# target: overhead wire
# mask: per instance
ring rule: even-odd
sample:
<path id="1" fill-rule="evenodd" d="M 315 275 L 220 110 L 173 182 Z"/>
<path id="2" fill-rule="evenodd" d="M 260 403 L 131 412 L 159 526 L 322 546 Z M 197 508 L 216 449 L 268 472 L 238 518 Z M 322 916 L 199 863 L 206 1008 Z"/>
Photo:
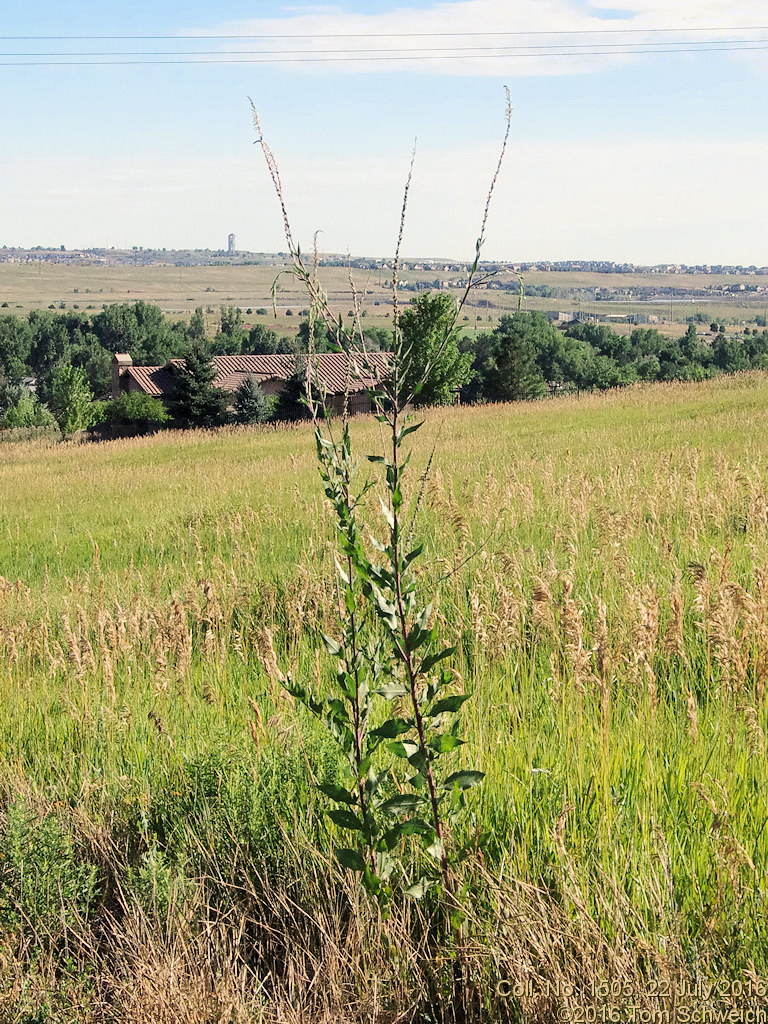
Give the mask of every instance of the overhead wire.
<path id="1" fill-rule="evenodd" d="M 543 53 L 563 51 L 569 44 L 530 44 L 510 46 L 505 45 L 484 47 L 480 46 L 446 47 L 407 47 L 389 48 L 377 47 L 355 50 L 349 47 L 335 50 L 292 49 L 288 50 L 186 50 L 134 51 L 71 51 L 63 53 L 58 51 L 40 52 L 0 53 L 0 57 L 64 57 L 177 56 L 189 56 L 268 55 L 275 57 L 282 55 L 294 56 L 310 54 L 318 57 L 352 54 L 367 56 L 375 56 L 392 53 L 401 54 L 405 51 L 418 50 L 417 56 L 426 56 L 434 52 L 439 56 L 447 56 L 471 50 L 473 54 L 503 51 L 500 56 L 515 55 L 519 52 L 535 50 Z M 712 45 L 718 48 L 734 48 L 738 45 L 752 47 L 768 40 L 736 40 L 689 42 L 679 44 L 704 49 Z M 589 45 L 606 51 L 627 48 L 625 43 L 594 43 Z M 658 48 L 670 44 L 650 42 L 646 44 L 635 44 L 653 48 L 646 52 L 657 52 Z"/>
<path id="2" fill-rule="evenodd" d="M 746 33 L 768 32 L 768 26 L 719 26 L 706 28 L 614 28 L 596 29 L 445 32 L 274 34 L 144 35 L 0 36 L 0 43 L 27 41 L 43 42 L 164 41 L 189 44 L 217 39 L 231 41 L 281 41 L 354 39 L 364 43 L 397 38 L 405 44 L 399 47 L 354 46 L 332 49 L 299 48 L 227 49 L 110 50 L 0 51 L 0 66 L 104 66 L 210 64 L 366 63 L 396 61 L 512 60 L 523 58 L 545 58 L 747 51 L 767 49 L 768 38 L 744 39 Z M 501 39 L 526 37 L 534 39 L 568 36 L 569 42 L 557 43 L 530 42 L 525 44 L 500 42 L 495 45 L 406 45 L 404 41 L 415 39 L 433 40 L 458 38 Z M 740 39 L 689 38 L 600 42 L 593 37 L 615 36 L 627 37 L 642 34 L 689 36 L 694 33 L 711 35 L 737 31 Z M 572 39 L 576 37 L 592 36 L 582 44 Z"/>
<path id="3" fill-rule="evenodd" d="M 494 59 L 556 58 L 563 57 L 643 55 L 681 53 L 760 51 L 768 50 L 768 43 L 757 43 L 753 45 L 725 46 L 677 47 L 659 49 L 576 50 L 529 53 L 420 53 L 379 56 L 363 51 L 351 56 L 277 56 L 240 58 L 232 59 L 225 56 L 196 60 L 190 57 L 177 60 L 158 59 L 142 60 L 111 60 L 107 59 L 91 60 L 20 60 L 0 61 L 0 67 L 41 66 L 124 66 L 149 65 L 252 64 L 321 63 L 336 63 L 345 62 L 368 63 L 388 61 L 404 61 Z"/>
<path id="4" fill-rule="evenodd" d="M 768 31 L 768 25 L 756 26 L 721 26 L 673 28 L 626 28 L 539 30 L 429 32 L 403 31 L 392 33 L 367 32 L 351 33 L 308 33 L 274 34 L 270 33 L 256 34 L 234 33 L 230 34 L 118 35 L 28 35 L 10 36 L 0 35 L 0 42 L 25 40 L 29 41 L 118 40 L 169 40 L 186 41 L 194 39 L 206 40 L 211 39 L 326 39 L 349 38 L 430 38 L 492 36 L 496 38 L 503 36 L 530 36 L 671 33 L 704 33 Z"/>

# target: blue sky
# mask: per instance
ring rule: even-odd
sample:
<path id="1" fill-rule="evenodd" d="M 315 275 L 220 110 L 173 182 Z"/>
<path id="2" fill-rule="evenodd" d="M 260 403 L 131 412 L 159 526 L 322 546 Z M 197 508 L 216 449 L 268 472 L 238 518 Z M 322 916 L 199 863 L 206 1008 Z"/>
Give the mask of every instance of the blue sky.
<path id="1" fill-rule="evenodd" d="M 509 150 L 491 212 L 485 254 L 488 259 L 609 259 L 639 262 L 768 264 L 765 170 L 768 165 L 768 26 L 766 1 L 734 0 L 728 6 L 708 0 L 413 0 L 311 4 L 222 0 L 218 3 L 7 1 L 2 30 L 0 137 L 0 245 L 223 247 L 231 230 L 244 250 L 284 250 L 280 216 L 250 120 L 248 97 L 252 97 L 279 163 L 295 235 L 307 248 L 316 229 L 323 249 L 355 255 L 389 255 L 396 235 L 402 188 L 415 139 L 417 160 L 403 251 L 412 256 L 471 258 L 486 190 L 504 128 L 504 84 L 510 87 L 514 109 Z M 180 60 L 191 49 L 225 63 L 58 65 L 51 61 L 93 61 Z M 8 36 L 175 36 L 171 39 L 12 39 Z M 349 59 L 290 62 L 328 50 Z"/>

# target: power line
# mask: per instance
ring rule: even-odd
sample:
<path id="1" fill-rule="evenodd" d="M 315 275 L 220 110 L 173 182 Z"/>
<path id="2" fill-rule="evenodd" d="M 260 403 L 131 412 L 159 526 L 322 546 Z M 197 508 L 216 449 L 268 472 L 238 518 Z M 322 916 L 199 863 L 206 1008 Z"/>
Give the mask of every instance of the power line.
<path id="1" fill-rule="evenodd" d="M 687 47 L 675 47 L 663 49 L 636 49 L 555 51 L 531 53 L 425 53 L 402 55 L 376 56 L 364 51 L 354 56 L 312 56 L 308 57 L 280 56 L 227 59 L 223 57 L 216 58 L 168 60 L 164 59 L 138 60 L 22 60 L 0 61 L 0 67 L 53 66 L 125 66 L 150 65 L 257 64 L 318 63 L 342 63 L 347 62 L 366 63 L 394 61 L 462 60 L 473 59 L 495 60 L 500 59 L 509 60 L 531 58 L 535 59 L 564 57 L 646 55 L 684 53 L 758 51 L 768 50 L 768 44 L 758 43 L 752 45 Z"/>
<path id="2" fill-rule="evenodd" d="M 93 50 L 64 52 L 58 51 L 26 53 L 0 52 L 0 57 L 67 57 L 182 56 L 253 56 L 268 55 L 277 59 L 280 55 L 297 56 L 312 54 L 317 58 L 347 54 L 356 54 L 360 56 L 375 56 L 392 53 L 403 55 L 418 48 L 407 46 L 386 48 L 377 46 L 361 50 L 354 50 L 350 47 L 337 50 L 219 50 Z M 515 56 L 525 50 L 539 50 L 538 56 L 557 55 L 569 44 L 561 43 L 552 45 L 504 46 L 435 46 L 418 49 L 417 56 L 426 57 L 433 53 L 439 56 L 450 56 L 471 50 L 475 55 L 486 54 L 501 56 Z M 692 48 L 685 52 L 705 51 L 715 49 L 735 49 L 738 45 L 752 50 L 768 40 L 731 39 L 716 43 L 687 41 L 679 46 L 687 45 Z M 623 52 L 627 52 L 625 43 L 594 43 L 586 45 L 596 46 L 607 53 L 619 49 Z M 657 49 L 668 44 L 664 43 L 644 43 L 643 46 L 652 48 L 630 52 L 656 53 L 679 52 Z M 589 52 L 584 49 L 577 52 Z"/>
<path id="3" fill-rule="evenodd" d="M 619 35 L 661 33 L 704 33 L 768 31 L 768 26 L 728 26 L 669 28 L 643 28 L 485 31 L 449 32 L 412 32 L 404 31 L 393 33 L 363 32 L 355 33 L 260 34 L 160 35 L 36 35 L 0 36 L 0 41 L 55 41 L 148 40 L 156 41 L 165 40 L 186 41 L 190 40 L 231 39 L 256 40 L 265 39 L 412 38 L 434 38 L 491 36 L 497 38 L 505 36 L 603 35 L 610 34 Z"/>
<path id="4" fill-rule="evenodd" d="M 18 52 L 0 52 L 0 57 L 90 57 L 151 56 L 251 56 L 268 55 L 274 57 L 281 55 L 295 56 L 310 55 L 321 57 L 333 55 L 356 54 L 368 56 L 383 54 L 399 54 L 418 49 L 418 56 L 427 56 L 431 53 L 447 56 L 468 51 L 478 54 L 500 51 L 499 56 L 513 56 L 522 51 L 537 50 L 544 56 L 550 51 L 556 55 L 570 44 L 526 45 L 483 47 L 479 46 L 418 48 L 414 47 L 385 48 L 379 47 L 356 50 L 349 47 L 336 50 L 291 49 L 287 50 L 220 50 L 122 51 Z M 674 46 L 689 46 L 696 49 L 730 49 L 740 46 L 754 48 L 768 40 L 737 39 L 718 41 L 682 41 Z M 625 43 L 597 43 L 588 45 L 609 51 L 627 47 Z M 632 52 L 671 52 L 657 49 L 670 44 L 650 42 L 642 45 L 653 49 Z"/>

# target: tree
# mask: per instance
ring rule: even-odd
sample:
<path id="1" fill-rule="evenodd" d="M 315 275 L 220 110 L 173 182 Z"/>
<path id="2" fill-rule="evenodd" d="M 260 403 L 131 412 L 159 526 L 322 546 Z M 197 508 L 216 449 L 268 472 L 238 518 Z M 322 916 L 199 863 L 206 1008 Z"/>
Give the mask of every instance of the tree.
<path id="1" fill-rule="evenodd" d="M 695 323 L 689 323 L 686 333 L 681 342 L 681 349 L 683 353 L 688 360 L 694 359 L 699 349 L 698 335 Z"/>
<path id="2" fill-rule="evenodd" d="M 255 377 L 249 374 L 235 392 L 234 401 L 235 418 L 236 422 L 242 424 L 263 423 L 269 419 L 272 411 L 272 404 L 265 394 Z"/>
<path id="3" fill-rule="evenodd" d="M 100 342 L 110 353 L 128 352 L 137 364 L 162 365 L 178 354 L 180 344 L 186 340 L 186 332 L 180 333 L 175 331 L 158 306 L 140 300 L 132 304 L 115 304 L 107 307 L 93 318 L 93 330 Z"/>
<path id="4" fill-rule="evenodd" d="M 366 326 L 363 332 L 363 341 L 362 346 L 367 352 L 384 351 L 392 351 L 393 347 L 393 343 L 392 332 L 385 327 Z"/>
<path id="5" fill-rule="evenodd" d="M 587 342 L 600 354 L 611 358 L 618 364 L 623 366 L 631 362 L 632 356 L 630 340 L 627 336 L 615 333 L 607 324 L 584 323 L 571 325 L 564 331 L 567 337 Z"/>
<path id="6" fill-rule="evenodd" d="M 58 368 L 69 362 L 71 354 L 71 343 L 64 317 L 47 311 L 35 310 L 29 313 L 28 321 L 31 331 L 31 349 L 29 357 L 29 364 L 38 378 L 46 377 Z"/>
<path id="7" fill-rule="evenodd" d="M 286 381 L 284 386 L 278 394 L 273 413 L 273 418 L 278 421 L 295 421 L 308 418 L 309 414 L 305 399 L 306 393 L 306 359 L 297 355 L 295 370 Z"/>
<path id="8" fill-rule="evenodd" d="M 331 352 L 334 342 L 330 331 L 322 320 L 318 320 L 313 324 L 312 339 L 312 346 L 315 353 Z M 296 342 L 296 350 L 302 352 L 309 352 L 310 321 L 306 317 L 300 322 Z"/>
<path id="9" fill-rule="evenodd" d="M 0 374 L 9 382 L 16 383 L 28 372 L 27 366 L 31 345 L 31 334 L 28 323 L 11 314 L 0 317 Z"/>
<path id="10" fill-rule="evenodd" d="M 246 337 L 242 324 L 242 315 L 239 307 L 221 305 L 220 309 L 221 327 L 213 342 L 213 351 L 217 354 L 240 354 Z"/>
<path id="11" fill-rule="evenodd" d="M 187 327 L 187 335 L 189 342 L 204 343 L 206 338 L 206 324 L 202 306 L 197 306 L 191 318 Z"/>
<path id="12" fill-rule="evenodd" d="M 101 405 L 95 402 L 85 371 L 82 367 L 64 366 L 53 372 L 50 382 L 50 398 L 51 410 L 64 438 L 69 437 L 78 431 L 86 429 L 101 419 Z"/>
<path id="13" fill-rule="evenodd" d="M 56 422 L 47 407 L 43 404 L 27 388 L 19 388 L 17 397 L 8 405 L 4 416 L 0 422 L 5 428 L 25 428 L 41 426 L 53 426 Z"/>
<path id="14" fill-rule="evenodd" d="M 474 369 L 481 381 L 478 396 L 493 401 L 508 401 L 537 398 L 546 393 L 545 377 L 539 363 L 539 358 L 550 368 L 562 344 L 562 339 L 541 314 L 520 311 L 514 314 L 503 316 L 493 333 L 479 336 L 475 349 Z"/>
<path id="15" fill-rule="evenodd" d="M 259 324 L 255 324 L 250 330 L 247 341 L 243 343 L 242 350 L 244 354 L 256 354 L 261 355 L 268 354 L 272 354 L 278 351 L 278 341 L 276 333 Z"/>
<path id="16" fill-rule="evenodd" d="M 534 350 L 525 336 L 515 332 L 499 333 L 493 370 L 486 377 L 485 396 L 493 400 L 504 401 L 529 400 L 541 397 L 546 393 L 546 384 L 537 364 Z"/>
<path id="17" fill-rule="evenodd" d="M 417 405 L 444 405 L 454 403 L 457 394 L 473 375 L 471 353 L 460 351 L 457 332 L 454 327 L 456 316 L 456 302 L 449 294 L 427 292 L 412 301 L 401 317 L 400 325 L 403 343 L 404 361 L 402 382 L 404 395 L 412 395 Z"/>
<path id="18" fill-rule="evenodd" d="M 182 366 L 173 368 L 176 375 L 176 384 L 174 392 L 169 403 L 169 410 L 179 426 L 186 428 L 221 426 L 226 420 L 227 414 L 227 395 L 213 384 L 216 374 L 216 368 L 208 347 L 200 343 L 193 343 L 188 349 Z"/>
<path id="19" fill-rule="evenodd" d="M 741 341 L 729 337 L 721 330 L 712 342 L 712 356 L 714 364 L 721 370 L 729 373 L 749 368 L 750 362 L 748 351 Z"/>
<path id="20" fill-rule="evenodd" d="M 107 395 L 111 389 L 111 367 L 112 355 L 100 342 L 97 336 L 88 329 L 89 325 L 87 321 L 81 323 L 71 322 L 67 326 L 70 334 L 70 351 L 69 362 L 74 366 L 84 367 L 90 386 L 96 396 Z"/>

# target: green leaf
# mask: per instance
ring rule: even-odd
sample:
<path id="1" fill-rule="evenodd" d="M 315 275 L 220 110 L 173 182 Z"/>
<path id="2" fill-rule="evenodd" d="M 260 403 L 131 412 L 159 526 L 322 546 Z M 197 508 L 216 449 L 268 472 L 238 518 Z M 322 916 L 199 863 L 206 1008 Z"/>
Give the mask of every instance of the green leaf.
<path id="1" fill-rule="evenodd" d="M 387 850 L 393 850 L 403 836 L 418 835 L 424 837 L 426 841 L 430 842 L 434 841 L 434 829 L 426 822 L 418 818 L 414 818 L 395 823 L 382 835 L 381 840 Z"/>
<path id="2" fill-rule="evenodd" d="M 419 752 L 418 744 L 410 741 L 397 741 L 388 744 L 387 746 L 395 756 L 406 759 L 410 759 L 415 754 Z"/>
<path id="3" fill-rule="evenodd" d="M 443 787 L 445 790 L 449 790 L 456 786 L 463 790 L 471 788 L 480 784 L 485 776 L 485 772 L 464 770 L 453 773 L 444 780 Z"/>
<path id="4" fill-rule="evenodd" d="M 423 659 L 419 669 L 419 674 L 425 674 L 431 670 L 440 661 L 452 656 L 456 652 L 456 647 L 452 646 L 444 649 L 438 653 L 430 655 Z"/>
<path id="5" fill-rule="evenodd" d="M 317 788 L 321 792 L 326 796 L 333 800 L 351 805 L 356 804 L 356 795 L 337 785 L 331 784 L 319 784 Z"/>
<path id="6" fill-rule="evenodd" d="M 401 834 L 406 835 L 419 834 L 423 836 L 434 836 L 434 831 L 433 826 L 421 819 L 413 818 L 400 823 Z"/>
<path id="7" fill-rule="evenodd" d="M 399 736 L 409 731 L 413 726 L 413 720 L 409 719 L 389 719 L 376 729 L 370 730 L 369 735 L 375 737 L 380 737 L 386 739 L 395 739 Z"/>
<path id="8" fill-rule="evenodd" d="M 414 794 L 399 794 L 385 801 L 381 806 L 381 810 L 385 813 L 392 816 L 401 814 L 412 813 L 416 811 L 424 802 L 422 798 Z"/>
<path id="9" fill-rule="evenodd" d="M 421 899 L 437 884 L 437 880 L 428 876 L 423 876 L 405 890 L 405 894 L 410 897 L 417 900 Z"/>
<path id="10" fill-rule="evenodd" d="M 405 437 L 410 434 L 420 429 L 423 425 L 424 421 L 420 422 L 412 425 L 401 429 L 398 434 L 398 444 Z"/>
<path id="11" fill-rule="evenodd" d="M 355 815 L 348 811 L 341 809 L 326 811 L 326 813 L 336 825 L 342 828 L 353 831 L 362 831 L 362 825 L 360 821 Z"/>
<path id="12" fill-rule="evenodd" d="M 413 652 L 431 639 L 431 630 L 421 628 L 417 623 L 412 628 L 408 633 L 406 639 L 406 647 L 409 652 Z"/>
<path id="13" fill-rule="evenodd" d="M 436 737 L 429 742 L 429 746 L 439 754 L 450 752 L 465 742 L 450 733 L 445 733 Z"/>
<path id="14" fill-rule="evenodd" d="M 335 855 L 340 864 L 347 868 L 355 871 L 364 872 L 366 868 L 366 864 L 362 856 L 357 852 L 351 849 L 345 848 L 340 848 L 335 850 Z"/>
<path id="15" fill-rule="evenodd" d="M 451 911 L 450 920 L 451 929 L 454 933 L 458 933 L 466 920 L 466 914 L 459 910 Z"/>
<path id="16" fill-rule="evenodd" d="M 371 870 L 370 866 L 366 864 L 364 872 L 363 884 L 368 891 L 374 895 L 378 895 L 381 890 L 381 878 Z"/>
<path id="17" fill-rule="evenodd" d="M 429 630 L 429 619 L 431 618 L 433 607 L 431 602 L 423 608 L 416 618 L 415 625 L 416 626 L 423 630 Z"/>
<path id="18" fill-rule="evenodd" d="M 333 698 L 328 701 L 328 708 L 333 718 L 342 723 L 346 724 L 350 724 L 349 714 L 343 701 L 338 698 Z"/>
<path id="19" fill-rule="evenodd" d="M 470 699 L 470 695 L 463 694 L 446 697 L 442 699 L 435 704 L 428 713 L 431 718 L 447 712 L 457 712 L 463 703 Z"/>
<path id="20" fill-rule="evenodd" d="M 397 859 L 384 851 L 379 851 L 376 855 L 377 869 L 379 876 L 383 881 L 387 881 L 391 876 L 398 864 Z"/>
<path id="21" fill-rule="evenodd" d="M 407 568 L 410 563 L 421 554 L 424 548 L 424 544 L 420 544 L 406 555 L 403 560 L 403 567 Z"/>
<path id="22" fill-rule="evenodd" d="M 394 632 L 397 628 L 397 613 L 394 604 L 388 601 L 384 596 L 379 588 L 375 586 L 372 589 L 376 609 L 379 615 L 385 622 L 388 627 Z"/>
<path id="23" fill-rule="evenodd" d="M 428 757 L 426 752 L 419 748 L 418 748 L 408 758 L 410 764 L 420 773 L 428 761 Z"/>

